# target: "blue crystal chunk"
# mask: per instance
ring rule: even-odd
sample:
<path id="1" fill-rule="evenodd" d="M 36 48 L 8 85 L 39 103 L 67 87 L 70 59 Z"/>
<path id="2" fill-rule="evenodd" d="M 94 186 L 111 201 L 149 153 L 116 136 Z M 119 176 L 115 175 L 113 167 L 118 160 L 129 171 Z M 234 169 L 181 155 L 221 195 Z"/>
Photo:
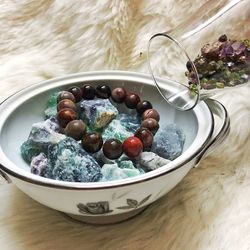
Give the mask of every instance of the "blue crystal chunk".
<path id="1" fill-rule="evenodd" d="M 151 151 L 166 159 L 173 160 L 179 156 L 181 155 L 185 141 L 185 136 L 182 130 L 179 128 L 174 124 L 170 124 L 162 128 L 162 126 L 156 134 L 154 138 L 154 141 L 152 146 Z"/>
<path id="2" fill-rule="evenodd" d="M 90 128 L 95 129 L 101 129 L 105 127 L 111 120 L 115 118 L 118 113 L 118 110 L 113 106 L 109 100 L 110 99 L 102 99 L 96 98 L 98 99 L 89 100 L 85 100 L 81 101 L 79 105 L 80 107 L 80 116 Z"/>
<path id="3" fill-rule="evenodd" d="M 74 182 L 95 182 L 100 180 L 102 176 L 101 169 L 100 167 L 93 157 L 83 150 L 81 147 L 74 139 L 68 137 L 55 144 L 51 144 L 48 149 L 48 167 L 44 169 L 41 174 L 44 177 L 58 180 Z"/>

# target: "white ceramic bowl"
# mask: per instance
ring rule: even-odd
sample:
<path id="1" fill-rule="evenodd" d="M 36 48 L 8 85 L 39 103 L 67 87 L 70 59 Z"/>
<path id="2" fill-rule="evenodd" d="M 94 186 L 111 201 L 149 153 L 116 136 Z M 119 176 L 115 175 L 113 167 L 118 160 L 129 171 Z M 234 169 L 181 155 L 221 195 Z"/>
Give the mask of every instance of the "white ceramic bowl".
<path id="1" fill-rule="evenodd" d="M 192 167 L 198 164 L 203 154 L 216 142 L 223 140 L 229 130 L 229 119 L 226 111 L 220 103 L 209 99 L 206 103 L 202 101 L 192 110 L 183 112 L 176 110 L 165 102 L 157 91 L 150 76 L 131 72 L 108 71 L 95 72 L 76 74 L 50 80 L 33 85 L 11 96 L 0 105 L 0 155 L 1 171 L 20 189 L 35 200 L 51 208 L 64 212 L 75 218 L 92 223 L 111 223 L 121 221 L 133 216 L 141 211 L 147 206 L 164 195 L 180 182 Z M 183 154 L 169 164 L 158 169 L 136 177 L 109 182 L 87 183 L 66 182 L 49 179 L 32 174 L 29 167 L 20 156 L 20 146 L 28 137 L 32 124 L 43 120 L 43 113 L 49 95 L 55 91 L 64 89 L 71 85 L 80 85 L 84 83 L 96 84 L 105 83 L 112 87 L 123 86 L 129 91 L 134 91 L 140 94 L 141 98 L 150 100 L 161 115 L 161 124 L 175 123 L 184 131 L 186 138 Z M 221 124 L 218 131 L 214 132 L 215 125 L 213 117 L 214 113 L 220 117 Z M 173 88 L 170 83 L 165 88 Z"/>

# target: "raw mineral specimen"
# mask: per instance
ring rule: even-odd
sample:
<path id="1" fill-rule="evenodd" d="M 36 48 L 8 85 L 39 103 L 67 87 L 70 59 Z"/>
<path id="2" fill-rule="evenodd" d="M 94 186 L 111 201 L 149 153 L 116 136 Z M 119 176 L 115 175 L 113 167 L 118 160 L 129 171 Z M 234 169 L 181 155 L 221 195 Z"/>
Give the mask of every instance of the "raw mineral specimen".
<path id="1" fill-rule="evenodd" d="M 229 87 L 245 83 L 250 80 L 250 42 L 248 39 L 242 40 L 232 40 L 228 39 L 226 35 L 222 35 L 217 41 L 211 44 L 204 45 L 201 49 L 201 54 L 196 57 L 194 61 L 200 80 L 201 88 L 205 89 L 224 88 L 225 86 Z M 191 89 L 195 89 L 196 83 L 196 78 L 190 63 L 189 61 L 187 64 L 188 73 L 187 71 L 186 74 L 190 82 Z"/>
<path id="2" fill-rule="evenodd" d="M 123 164 L 123 168 L 120 168 L 117 163 L 113 163 L 115 164 L 104 164 L 101 170 L 103 176 L 101 180 L 102 181 L 107 181 L 118 180 L 127 178 L 137 176 L 141 174 L 140 170 L 139 170 L 134 167 L 132 169 L 132 164 L 128 163 L 128 166 L 126 162 L 126 165 L 129 167 L 125 167 L 125 164 Z"/>
<path id="3" fill-rule="evenodd" d="M 111 121 L 109 125 L 104 129 L 102 136 L 104 141 L 110 138 L 114 138 L 122 142 L 127 138 L 133 135 L 133 134 L 140 126 L 140 121 L 138 117 L 139 116 L 124 114 L 119 114 L 115 119 Z"/>
<path id="4" fill-rule="evenodd" d="M 59 126 L 56 119 L 52 116 L 51 118 L 39 123 L 34 123 L 32 126 L 31 131 L 29 135 L 28 140 L 23 143 L 21 147 L 21 152 L 22 156 L 26 161 L 30 163 L 33 157 L 39 154 L 40 153 L 45 153 L 47 156 L 48 147 L 49 145 L 54 144 L 61 140 L 61 139 L 65 138 L 65 135 L 58 133 L 59 129 Z"/>
<path id="5" fill-rule="evenodd" d="M 44 110 L 45 114 L 45 118 L 47 119 L 51 117 L 56 116 L 57 112 L 57 98 L 60 92 L 56 92 L 52 94 L 49 98 L 47 103 L 47 107 L 45 111 Z"/>
<path id="6" fill-rule="evenodd" d="M 58 180 L 74 182 L 95 182 L 100 180 L 102 176 L 101 169 L 100 167 L 93 157 L 86 152 L 81 147 L 74 139 L 68 137 L 55 144 L 51 144 L 48 149 L 48 167 L 44 168 L 40 175 L 44 176 L 44 177 Z"/>
<path id="7" fill-rule="evenodd" d="M 34 157 L 33 158 L 30 165 L 31 167 L 31 173 L 38 175 L 41 175 L 42 171 L 44 171 L 44 169 L 48 167 L 48 160 L 45 154 L 44 153 L 40 153 L 40 154 Z"/>
<path id="8" fill-rule="evenodd" d="M 138 156 L 137 161 L 137 163 L 147 172 L 157 169 L 167 164 L 171 161 L 161 157 L 156 154 L 152 152 L 143 152 Z"/>
<path id="9" fill-rule="evenodd" d="M 182 152 L 185 140 L 185 136 L 182 130 L 178 128 L 175 124 L 171 124 L 166 126 L 159 129 L 154 138 L 154 141 L 152 146 L 151 151 L 162 157 L 166 159 L 173 160 L 179 156 Z"/>
<path id="10" fill-rule="evenodd" d="M 83 120 L 89 126 L 93 129 L 101 129 L 105 127 L 111 120 L 115 118 L 118 113 L 118 110 L 113 106 L 109 100 L 110 99 L 102 99 L 96 98 L 98 99 L 90 100 L 83 100 L 80 104 L 80 116 Z"/>

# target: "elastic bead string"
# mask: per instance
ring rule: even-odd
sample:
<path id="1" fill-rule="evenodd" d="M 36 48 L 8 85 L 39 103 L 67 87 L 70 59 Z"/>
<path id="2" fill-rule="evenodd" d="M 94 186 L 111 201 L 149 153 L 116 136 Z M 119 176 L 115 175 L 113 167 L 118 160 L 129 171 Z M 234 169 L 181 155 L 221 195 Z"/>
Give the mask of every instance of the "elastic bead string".
<path id="1" fill-rule="evenodd" d="M 160 117 L 158 112 L 154 109 L 149 101 L 145 100 L 141 100 L 139 96 L 135 93 L 129 93 L 122 87 L 115 88 L 111 91 L 110 87 L 106 85 L 99 85 L 95 88 L 92 86 L 87 84 L 81 87 L 72 86 L 66 91 L 62 91 L 57 98 L 58 103 L 57 108 L 57 118 L 60 126 L 63 133 L 73 138 L 78 141 L 81 140 L 81 144 L 84 150 L 90 153 L 95 153 L 102 149 L 105 156 L 110 159 L 117 159 L 124 153 L 131 158 L 137 157 L 143 150 L 149 150 L 153 142 L 153 138 L 159 127 L 159 123 Z M 95 97 L 106 99 L 110 98 L 114 102 L 120 104 L 124 103 L 128 109 L 136 109 L 137 113 L 141 116 L 141 125 L 133 136 L 126 138 L 123 143 L 113 137 L 104 142 L 100 133 L 95 132 L 87 133 L 86 130 L 87 126 L 82 120 L 78 120 L 76 103 L 82 100 L 90 100 L 95 99 Z"/>

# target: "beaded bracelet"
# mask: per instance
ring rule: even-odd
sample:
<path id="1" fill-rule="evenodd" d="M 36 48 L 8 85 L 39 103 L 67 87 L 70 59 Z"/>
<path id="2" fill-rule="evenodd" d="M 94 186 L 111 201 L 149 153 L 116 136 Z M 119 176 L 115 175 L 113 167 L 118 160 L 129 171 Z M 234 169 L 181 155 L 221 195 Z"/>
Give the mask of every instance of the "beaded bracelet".
<path id="1" fill-rule="evenodd" d="M 57 102 L 57 119 L 62 130 L 66 135 L 71 137 L 78 141 L 81 140 L 81 144 L 84 150 L 85 150 L 89 153 L 95 153 L 102 149 L 105 156 L 110 159 L 117 159 L 124 153 L 131 158 L 138 156 L 143 150 L 148 150 L 152 144 L 154 135 L 159 128 L 159 123 L 160 117 L 158 112 L 154 109 L 149 101 L 141 101 L 139 96 L 134 93 L 127 93 L 123 87 L 119 87 L 115 88 L 111 91 L 110 87 L 106 85 L 99 85 L 95 88 L 92 86 L 87 84 L 81 87 L 71 86 L 67 91 L 63 91 L 58 95 Z M 88 133 L 86 132 L 87 126 L 82 120 L 78 120 L 76 103 L 80 102 L 82 99 L 87 100 L 91 100 L 96 97 L 104 99 L 109 98 L 119 104 L 124 103 L 128 109 L 136 109 L 137 112 L 141 117 L 142 122 L 140 128 L 135 132 L 134 136 L 129 137 L 122 142 L 114 138 L 109 139 L 104 142 L 100 133 L 94 132 Z"/>

